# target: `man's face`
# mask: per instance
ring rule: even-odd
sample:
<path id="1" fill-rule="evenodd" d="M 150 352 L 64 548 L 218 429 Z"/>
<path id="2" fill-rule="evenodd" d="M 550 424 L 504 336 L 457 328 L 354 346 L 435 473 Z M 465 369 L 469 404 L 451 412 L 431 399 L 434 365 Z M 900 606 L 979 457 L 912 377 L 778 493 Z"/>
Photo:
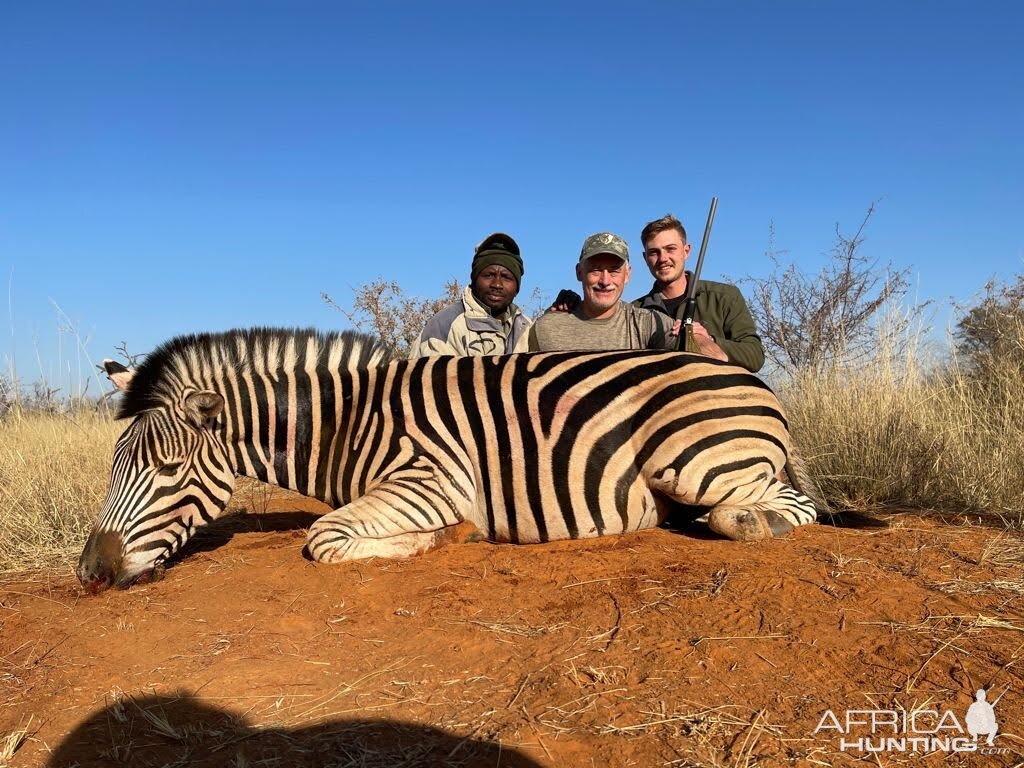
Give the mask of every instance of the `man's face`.
<path id="1" fill-rule="evenodd" d="M 518 284 L 513 274 L 506 268 L 499 265 L 491 265 L 484 268 L 478 275 L 473 284 L 473 292 L 477 299 L 487 306 L 493 315 L 500 315 L 510 306 L 518 291 Z"/>
<path id="2" fill-rule="evenodd" d="M 609 254 L 596 254 L 577 266 L 577 276 L 581 281 L 584 300 L 584 307 L 592 315 L 601 314 L 615 307 L 619 301 L 630 275 L 630 265 L 619 257 Z"/>
<path id="3" fill-rule="evenodd" d="M 661 284 L 671 284 L 682 278 L 686 261 L 691 249 L 690 244 L 684 243 L 680 232 L 674 229 L 670 229 L 658 233 L 648 240 L 645 246 L 644 257 L 653 277 Z"/>

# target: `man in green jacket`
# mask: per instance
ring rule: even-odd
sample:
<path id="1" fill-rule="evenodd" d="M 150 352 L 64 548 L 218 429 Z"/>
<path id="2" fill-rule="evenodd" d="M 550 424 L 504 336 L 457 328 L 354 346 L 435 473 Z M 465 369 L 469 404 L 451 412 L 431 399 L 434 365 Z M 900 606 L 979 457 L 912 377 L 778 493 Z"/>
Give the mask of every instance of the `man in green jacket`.
<path id="1" fill-rule="evenodd" d="M 764 351 L 752 317 L 741 293 L 735 285 L 700 279 L 697 290 L 693 329 L 700 353 L 756 372 L 764 365 Z M 693 277 L 684 267 L 691 250 L 684 227 L 678 219 L 670 214 L 646 224 L 641 233 L 644 259 L 655 281 L 651 291 L 633 302 L 635 306 L 658 311 L 678 320 L 682 318 L 688 281 Z"/>

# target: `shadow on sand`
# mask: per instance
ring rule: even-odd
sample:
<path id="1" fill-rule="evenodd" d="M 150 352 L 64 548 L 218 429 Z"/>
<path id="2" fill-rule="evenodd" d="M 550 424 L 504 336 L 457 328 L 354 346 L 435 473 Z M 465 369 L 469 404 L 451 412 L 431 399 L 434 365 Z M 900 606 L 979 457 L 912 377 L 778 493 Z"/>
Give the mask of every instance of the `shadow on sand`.
<path id="1" fill-rule="evenodd" d="M 238 533 L 274 532 L 283 532 L 308 529 L 313 522 L 318 519 L 319 515 L 307 512 L 275 512 L 255 514 L 230 514 L 198 529 L 186 545 L 169 560 L 168 565 L 176 563 L 197 553 L 212 551 L 224 546 Z"/>
<path id="2" fill-rule="evenodd" d="M 280 511 L 265 513 L 238 513 L 225 516 L 199 529 L 180 551 L 170 558 L 167 564 L 171 566 L 198 553 L 212 551 L 223 547 L 238 533 L 305 531 L 319 518 L 319 514 L 302 511 Z M 700 540 L 716 540 L 721 538 L 709 530 L 705 522 L 697 520 L 707 514 L 708 508 L 678 504 L 671 504 L 667 518 L 660 527 L 671 532 Z M 842 510 L 820 518 L 818 523 L 841 528 L 885 528 L 889 525 L 883 517 L 866 515 L 852 510 Z M 307 551 L 302 547 L 303 556 L 310 559 Z"/>
<path id="3" fill-rule="evenodd" d="M 46 768 L 129 766 L 186 766 L 198 768 L 261 766 L 320 768 L 358 766 L 365 768 L 448 766 L 455 768 L 540 768 L 541 764 L 516 749 L 477 738 L 461 737 L 430 726 L 377 719 L 336 720 L 305 727 L 253 727 L 243 718 L 186 694 L 179 696 L 150 696 L 125 699 L 96 711 L 72 731 L 53 752 Z"/>

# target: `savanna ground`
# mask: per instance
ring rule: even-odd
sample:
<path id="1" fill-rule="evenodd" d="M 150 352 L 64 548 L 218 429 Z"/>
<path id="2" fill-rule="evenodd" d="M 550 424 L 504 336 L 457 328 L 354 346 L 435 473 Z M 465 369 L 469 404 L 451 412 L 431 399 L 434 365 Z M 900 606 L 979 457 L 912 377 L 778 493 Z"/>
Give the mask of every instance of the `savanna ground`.
<path id="1" fill-rule="evenodd" d="M 696 524 L 598 540 L 531 546 L 456 543 L 414 559 L 317 566 L 301 556 L 305 526 L 324 509 L 308 499 L 246 485 L 234 502 L 251 513 L 229 515 L 198 536 L 161 582 L 87 597 L 68 568 L 8 575 L 0 585 L 0 731 L 19 741 L 11 766 L 133 765 L 322 766 L 462 765 L 467 766 L 847 765 L 859 759 L 881 766 L 913 762 L 909 756 L 844 754 L 835 730 L 814 733 L 827 709 L 843 717 L 845 709 L 952 710 L 961 721 L 976 688 L 1011 689 L 998 705 L 1000 754 L 924 758 L 925 763 L 1013 765 L 1024 752 L 1024 681 L 1018 664 L 1024 649 L 1024 540 L 971 519 L 941 521 L 907 513 L 886 515 L 886 529 L 843 529 L 817 524 L 781 540 L 744 544 L 713 539 Z"/>

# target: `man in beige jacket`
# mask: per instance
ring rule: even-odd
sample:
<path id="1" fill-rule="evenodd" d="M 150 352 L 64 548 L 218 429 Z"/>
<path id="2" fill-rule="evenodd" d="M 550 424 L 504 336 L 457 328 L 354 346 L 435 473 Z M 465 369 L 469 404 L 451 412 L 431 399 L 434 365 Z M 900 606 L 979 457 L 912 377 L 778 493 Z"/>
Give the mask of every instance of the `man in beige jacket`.
<path id="1" fill-rule="evenodd" d="M 530 321 L 512 301 L 519 292 L 524 268 L 518 244 L 510 235 L 496 232 L 488 236 L 476 247 L 471 267 L 471 279 L 460 300 L 442 309 L 429 320 L 410 350 L 409 358 L 438 355 L 471 356 L 510 354 L 530 326 Z"/>

